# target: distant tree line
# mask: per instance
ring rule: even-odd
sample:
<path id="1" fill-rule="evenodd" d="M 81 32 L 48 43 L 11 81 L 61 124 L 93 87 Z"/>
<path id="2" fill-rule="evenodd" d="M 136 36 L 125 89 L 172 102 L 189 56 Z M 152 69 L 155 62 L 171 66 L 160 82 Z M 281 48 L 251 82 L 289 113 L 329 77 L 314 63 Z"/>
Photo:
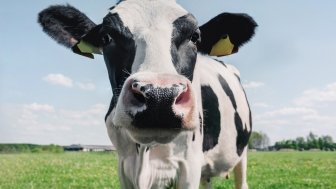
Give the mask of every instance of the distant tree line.
<path id="1" fill-rule="evenodd" d="M 48 145 L 27 144 L 0 144 L 0 153 L 34 153 L 45 152 L 60 153 L 64 151 L 62 146 L 52 144 Z"/>
<path id="2" fill-rule="evenodd" d="M 295 139 L 283 140 L 275 143 L 274 148 L 277 150 L 284 149 L 288 149 L 301 150 L 299 151 L 305 150 L 318 149 L 328 151 L 335 151 L 336 149 L 336 143 L 333 142 L 333 138 L 332 137 L 328 135 L 322 136 L 319 137 L 311 132 L 310 132 L 306 138 L 302 137 L 298 137 Z"/>
<path id="3" fill-rule="evenodd" d="M 334 143 L 333 139 L 330 135 L 320 136 L 320 137 L 310 132 L 306 138 L 302 137 L 298 137 L 295 139 L 282 140 L 282 141 L 275 142 L 274 146 L 270 146 L 270 139 L 265 133 L 253 131 L 250 137 L 250 139 L 248 145 L 249 149 L 264 150 L 276 150 L 287 149 L 300 150 L 298 151 L 317 149 L 327 151 L 336 151 L 336 143 Z"/>

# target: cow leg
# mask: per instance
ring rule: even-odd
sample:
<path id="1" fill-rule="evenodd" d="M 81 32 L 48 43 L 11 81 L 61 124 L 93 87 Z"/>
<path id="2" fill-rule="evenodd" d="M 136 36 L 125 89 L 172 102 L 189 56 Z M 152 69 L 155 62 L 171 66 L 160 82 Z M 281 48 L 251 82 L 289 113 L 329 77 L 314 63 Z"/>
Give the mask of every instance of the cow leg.
<path id="1" fill-rule="evenodd" d="M 243 154 L 242 153 L 242 158 L 239 163 L 235 166 L 234 170 L 235 182 L 235 188 L 238 189 L 248 189 L 247 178 L 247 156 L 246 147 L 245 150 Z"/>
<path id="2" fill-rule="evenodd" d="M 132 183 L 128 180 L 126 175 L 125 174 L 125 169 L 124 164 L 125 166 L 125 161 L 123 160 L 119 160 L 119 165 L 118 170 L 119 180 L 121 189 L 134 189 L 134 187 Z"/>
<path id="3" fill-rule="evenodd" d="M 180 175 L 180 176 L 179 180 L 178 178 L 177 189 L 198 189 L 200 184 L 201 172 L 201 166 L 196 166 L 201 164 L 196 160 L 197 161 L 192 161 L 188 162 L 183 160 L 181 161 L 179 161 Z"/>
<path id="4" fill-rule="evenodd" d="M 211 179 L 209 178 L 205 179 L 203 179 L 201 180 L 201 184 L 199 189 L 212 189 Z"/>

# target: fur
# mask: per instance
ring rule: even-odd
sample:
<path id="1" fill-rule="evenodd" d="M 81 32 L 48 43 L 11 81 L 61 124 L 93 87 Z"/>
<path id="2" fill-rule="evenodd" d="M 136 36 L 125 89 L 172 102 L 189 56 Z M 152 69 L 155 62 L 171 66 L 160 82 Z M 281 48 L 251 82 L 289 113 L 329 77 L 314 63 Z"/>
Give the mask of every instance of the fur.
<path id="1" fill-rule="evenodd" d="M 236 189 L 247 189 L 246 172 L 247 163 L 246 156 L 246 146 L 252 127 L 251 114 L 246 96 L 239 79 L 240 75 L 235 67 L 212 59 L 203 54 L 208 54 L 213 44 L 224 35 L 228 34 L 236 48 L 249 41 L 252 36 L 257 25 L 252 18 L 245 14 L 222 13 L 197 29 L 195 18 L 173 0 L 125 0 L 112 7 L 102 23 L 97 26 L 81 12 L 69 5 L 63 6 L 52 6 L 44 10 L 39 14 L 38 21 L 46 33 L 59 43 L 67 47 L 71 47 L 82 39 L 93 45 L 103 49 L 104 57 L 113 91 L 113 97 L 105 120 L 108 134 L 117 151 L 119 159 L 118 172 L 122 189 L 160 189 L 170 187 L 184 189 L 197 189 L 200 185 L 207 188 L 211 188 L 211 177 L 216 176 L 227 176 L 228 172 L 234 169 L 236 177 Z M 125 103 L 132 87 L 132 82 L 144 80 L 167 84 L 180 84 L 188 87 L 191 100 L 186 104 L 191 112 L 187 119 L 183 119 L 184 129 L 154 128 L 135 128 L 132 121 L 139 113 L 147 111 L 147 106 L 129 108 Z M 208 141 L 204 148 L 203 141 Z M 169 75 L 168 79 L 161 75 Z M 215 120 L 211 115 L 215 115 Z"/>

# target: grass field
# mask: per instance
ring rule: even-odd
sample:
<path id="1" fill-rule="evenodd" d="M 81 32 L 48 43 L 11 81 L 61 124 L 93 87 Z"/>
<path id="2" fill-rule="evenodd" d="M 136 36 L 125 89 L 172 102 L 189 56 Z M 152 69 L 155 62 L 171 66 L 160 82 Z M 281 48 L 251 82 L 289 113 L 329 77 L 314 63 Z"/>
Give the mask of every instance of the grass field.
<path id="1" fill-rule="evenodd" d="M 94 188 L 101 189 L 105 188 L 118 189 L 119 187 L 117 172 L 117 159 L 114 153 L 73 153 L 45 154 L 4 154 L 0 155 L 0 189 L 16 189 L 35 188 L 39 189 L 60 188 L 77 188 L 81 189 L 88 188 Z M 336 152 L 254 152 L 249 154 L 249 161 L 248 180 L 250 189 L 336 189 Z M 219 179 L 215 179 L 214 184 L 215 188 L 222 189 L 233 188 L 233 175 L 230 180 Z"/>

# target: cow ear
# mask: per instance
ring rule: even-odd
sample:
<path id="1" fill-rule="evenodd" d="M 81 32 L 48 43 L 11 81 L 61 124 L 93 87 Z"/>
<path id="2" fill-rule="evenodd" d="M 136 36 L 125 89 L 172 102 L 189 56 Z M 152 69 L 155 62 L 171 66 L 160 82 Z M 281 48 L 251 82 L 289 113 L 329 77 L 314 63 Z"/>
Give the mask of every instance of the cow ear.
<path id="1" fill-rule="evenodd" d="M 203 53 L 208 54 L 212 56 L 224 56 L 232 54 L 238 52 L 238 49 L 252 38 L 255 32 L 255 28 L 257 27 L 257 23 L 249 15 L 245 14 L 222 13 L 200 27 L 201 35 L 201 42 L 197 44 L 198 50 Z"/>
<path id="2" fill-rule="evenodd" d="M 102 54 L 102 51 L 100 47 L 102 46 L 102 41 L 100 33 L 102 25 L 100 25 L 102 24 L 98 25 L 93 28 L 85 35 L 72 47 L 72 51 L 77 54 L 91 58 L 94 58 L 93 54 Z"/>
<path id="3" fill-rule="evenodd" d="M 90 42 L 94 35 L 101 26 L 98 26 L 86 16 L 86 15 L 75 8 L 69 5 L 55 5 L 45 9 L 39 13 L 38 17 L 38 21 L 42 27 L 44 32 L 48 34 L 52 38 L 60 44 L 68 48 L 72 48 L 75 53 L 83 55 L 88 57 L 93 58 L 92 53 L 97 53 L 99 48 Z"/>

